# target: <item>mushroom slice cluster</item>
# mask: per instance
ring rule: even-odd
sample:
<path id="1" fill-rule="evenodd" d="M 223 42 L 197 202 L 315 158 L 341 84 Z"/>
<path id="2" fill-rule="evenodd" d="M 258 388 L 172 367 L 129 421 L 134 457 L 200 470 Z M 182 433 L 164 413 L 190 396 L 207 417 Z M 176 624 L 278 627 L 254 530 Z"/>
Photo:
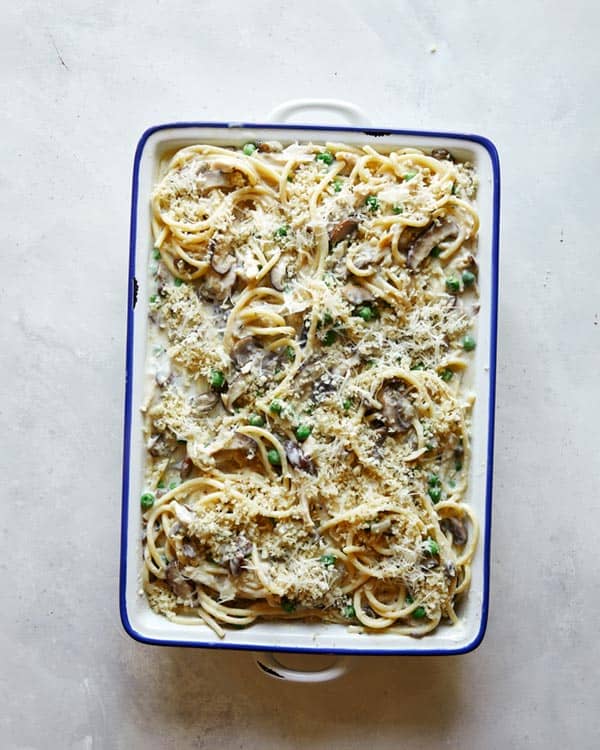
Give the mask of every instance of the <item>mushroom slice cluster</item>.
<path id="1" fill-rule="evenodd" d="M 413 240 L 408 249 L 407 258 L 407 266 L 414 270 L 418 268 L 436 246 L 445 241 L 455 239 L 459 233 L 458 225 L 452 219 L 443 219 L 445 220 L 436 221 L 431 224 Z"/>
<path id="2" fill-rule="evenodd" d="M 376 397 L 381 405 L 381 418 L 389 435 L 407 432 L 410 428 L 415 415 L 415 408 L 408 396 L 408 387 L 402 380 L 389 380 L 382 385 L 377 392 Z"/>

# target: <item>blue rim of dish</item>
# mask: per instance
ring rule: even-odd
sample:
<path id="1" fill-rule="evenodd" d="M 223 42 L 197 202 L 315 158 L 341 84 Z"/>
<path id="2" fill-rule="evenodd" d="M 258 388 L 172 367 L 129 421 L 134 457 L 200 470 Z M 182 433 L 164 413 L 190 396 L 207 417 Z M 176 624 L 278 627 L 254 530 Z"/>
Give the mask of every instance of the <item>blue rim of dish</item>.
<path id="1" fill-rule="evenodd" d="M 489 606 L 491 522 L 494 448 L 497 341 L 499 252 L 500 194 L 500 168 L 498 152 L 492 141 L 480 135 L 432 131 L 422 131 L 364 127 L 254 123 L 176 122 L 149 127 L 141 136 L 135 152 L 132 183 L 132 197 L 130 227 L 125 387 L 123 457 L 120 572 L 119 603 L 121 622 L 127 634 L 137 641 L 149 645 L 274 652 L 378 656 L 391 655 L 427 656 L 460 655 L 473 651 L 482 643 L 487 627 Z M 393 649 L 358 649 L 261 645 L 206 641 L 192 641 L 150 638 L 136 631 L 129 620 L 126 597 L 128 516 L 132 407 L 132 381 L 134 326 L 134 310 L 137 293 L 135 274 L 139 169 L 144 146 L 152 134 L 165 130 L 184 129 L 201 127 L 230 130 L 237 129 L 261 129 L 291 131 L 345 132 L 362 133 L 368 136 L 411 136 L 465 141 L 479 144 L 486 150 L 491 160 L 493 180 L 492 213 L 492 256 L 489 368 L 488 444 L 485 510 L 486 520 L 483 538 L 483 583 L 481 620 L 478 632 L 470 642 L 458 648 L 419 650 L 409 648 Z"/>

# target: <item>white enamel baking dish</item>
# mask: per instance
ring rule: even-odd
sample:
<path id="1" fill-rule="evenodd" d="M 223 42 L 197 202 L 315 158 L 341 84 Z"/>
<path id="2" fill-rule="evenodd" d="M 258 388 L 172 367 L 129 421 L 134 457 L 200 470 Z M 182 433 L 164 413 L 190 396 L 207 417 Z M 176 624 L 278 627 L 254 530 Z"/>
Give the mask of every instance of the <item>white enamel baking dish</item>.
<path id="1" fill-rule="evenodd" d="M 250 650 L 263 652 L 258 665 L 271 676 L 306 680 L 329 679 L 341 673 L 341 664 L 309 675 L 283 668 L 273 655 L 276 651 L 345 654 L 445 655 L 465 653 L 477 647 L 484 636 L 488 615 L 496 341 L 500 175 L 497 151 L 489 140 L 477 135 L 380 129 L 356 124 L 366 120 L 357 108 L 346 103 L 321 100 L 317 102 L 295 101 L 278 108 L 272 115 L 279 123 L 293 112 L 307 106 L 341 113 L 353 123 L 353 127 L 223 123 L 174 123 L 149 128 L 141 137 L 134 157 L 130 244 L 122 510 L 122 535 L 120 581 L 120 609 L 123 626 L 134 639 L 149 644 Z M 156 178 L 158 162 L 163 152 L 201 141 L 234 146 L 259 139 L 267 140 L 324 142 L 330 140 L 384 147 L 448 147 L 458 159 L 467 159 L 475 165 L 480 181 L 476 205 L 481 219 L 478 256 L 481 303 L 472 383 L 477 396 L 473 414 L 471 474 L 467 499 L 481 522 L 481 537 L 473 564 L 471 589 L 459 608 L 460 624 L 452 626 L 442 624 L 435 632 L 420 639 L 386 633 L 351 633 L 345 625 L 295 622 L 259 622 L 246 629 L 228 632 L 223 640 L 204 625 L 184 626 L 172 623 L 152 611 L 141 591 L 140 577 L 142 558 L 140 497 L 142 489 L 144 451 L 140 408 L 143 386 L 148 300 L 147 288 L 149 256 L 152 247 L 149 196 Z"/>

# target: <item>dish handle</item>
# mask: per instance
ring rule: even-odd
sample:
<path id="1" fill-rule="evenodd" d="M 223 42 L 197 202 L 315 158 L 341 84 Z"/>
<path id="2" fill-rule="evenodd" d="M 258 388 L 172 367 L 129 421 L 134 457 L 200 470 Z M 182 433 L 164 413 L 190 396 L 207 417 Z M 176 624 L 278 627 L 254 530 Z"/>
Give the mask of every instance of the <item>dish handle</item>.
<path id="1" fill-rule="evenodd" d="M 287 667 L 271 652 L 262 652 L 254 655 L 255 662 L 259 670 L 264 674 L 274 679 L 302 683 L 314 683 L 330 681 L 339 678 L 348 671 L 348 658 L 337 657 L 333 664 L 324 668 L 315 670 L 305 669 L 298 669 Z"/>
<path id="2" fill-rule="evenodd" d="M 270 122 L 287 122 L 292 115 L 307 110 L 319 113 L 317 121 L 321 121 L 323 111 L 329 115 L 333 112 L 341 116 L 352 125 L 371 127 L 372 122 L 361 108 L 349 102 L 341 100 L 325 98 L 319 99 L 295 99 L 284 102 L 272 110 L 267 117 Z"/>

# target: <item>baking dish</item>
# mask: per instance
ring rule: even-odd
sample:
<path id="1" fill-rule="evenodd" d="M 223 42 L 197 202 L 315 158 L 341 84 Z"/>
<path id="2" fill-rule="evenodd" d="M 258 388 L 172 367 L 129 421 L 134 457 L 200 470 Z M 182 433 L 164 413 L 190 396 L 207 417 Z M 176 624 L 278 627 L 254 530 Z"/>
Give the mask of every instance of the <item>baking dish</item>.
<path id="1" fill-rule="evenodd" d="M 142 135 L 135 153 L 132 190 L 126 368 L 120 594 L 121 619 L 128 634 L 139 641 L 150 644 L 272 651 L 348 654 L 460 654 L 476 648 L 484 636 L 488 610 L 494 415 L 500 178 L 497 151 L 488 139 L 475 135 L 383 129 L 361 126 L 316 126 L 274 124 L 211 123 L 173 123 L 150 128 Z M 147 279 L 148 254 L 152 246 L 148 197 L 156 178 L 157 165 L 163 153 L 196 142 L 237 145 L 256 140 L 294 140 L 320 142 L 335 140 L 385 147 L 449 148 L 458 159 L 472 161 L 480 178 L 477 204 L 480 220 L 478 260 L 481 304 L 478 326 L 478 344 L 473 365 L 473 386 L 477 394 L 472 426 L 472 460 L 468 497 L 481 525 L 481 536 L 473 567 L 471 589 L 459 609 L 460 623 L 453 626 L 441 625 L 435 632 L 420 640 L 391 633 L 357 633 L 340 624 L 289 622 L 259 622 L 244 630 L 231 630 L 222 641 L 207 627 L 175 624 L 152 611 L 140 589 L 141 550 L 139 497 L 142 491 L 143 459 L 144 454 L 140 408 L 143 386 L 148 306 Z M 354 123 L 361 119 L 360 110 L 344 103 L 302 101 L 289 103 L 275 112 L 276 120 L 308 105 L 340 111 Z M 264 671 L 278 673 L 277 665 L 263 662 Z M 326 672 L 328 676 L 338 676 L 339 666 Z"/>

